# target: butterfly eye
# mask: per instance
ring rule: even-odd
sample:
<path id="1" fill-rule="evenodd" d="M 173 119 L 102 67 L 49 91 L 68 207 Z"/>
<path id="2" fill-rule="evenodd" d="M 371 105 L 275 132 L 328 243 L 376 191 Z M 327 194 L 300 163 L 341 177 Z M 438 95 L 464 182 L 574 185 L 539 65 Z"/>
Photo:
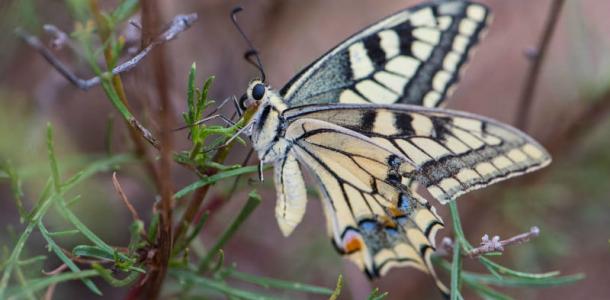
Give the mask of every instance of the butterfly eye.
<path id="1" fill-rule="evenodd" d="M 265 91 L 265 86 L 262 84 L 261 83 L 254 85 L 254 86 L 252 90 L 252 98 L 257 101 L 262 99 L 264 95 Z"/>

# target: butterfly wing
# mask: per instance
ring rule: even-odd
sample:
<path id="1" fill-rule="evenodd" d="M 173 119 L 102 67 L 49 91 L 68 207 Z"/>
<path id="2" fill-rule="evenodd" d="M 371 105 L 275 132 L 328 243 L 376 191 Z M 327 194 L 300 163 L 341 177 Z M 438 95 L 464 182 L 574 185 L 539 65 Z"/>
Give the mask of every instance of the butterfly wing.
<path id="1" fill-rule="evenodd" d="M 463 193 L 486 186 L 499 181 L 544 167 L 551 161 L 550 156 L 543 147 L 524 133 L 516 129 L 488 118 L 466 113 L 442 109 L 436 109 L 405 105 L 315 105 L 293 108 L 284 112 L 284 116 L 288 122 L 304 118 L 322 120 L 359 133 L 392 152 L 406 157 L 416 168 L 412 171 L 402 173 L 402 183 L 409 186 L 413 182 L 424 185 L 434 197 L 443 203 L 453 200 Z"/>
<path id="2" fill-rule="evenodd" d="M 289 236 L 301 221 L 304 215 L 306 208 L 307 198 L 306 189 L 300 164 L 296 159 L 293 151 L 288 151 L 282 158 L 275 162 L 274 171 L 274 180 L 277 196 L 275 213 L 280 229 L 284 236 Z"/>
<path id="3" fill-rule="evenodd" d="M 287 129 L 285 137 L 291 142 L 290 152 L 305 166 L 309 169 L 316 180 L 324 201 L 323 205 L 331 238 L 338 251 L 351 259 L 371 277 L 381 276 L 394 266 L 409 265 L 432 274 L 442 291 L 447 291 L 443 284 L 437 279 L 429 259 L 434 251 L 434 235 L 443 226 L 441 220 L 427 201 L 400 183 L 400 174 L 416 171 L 413 163 L 401 154 L 396 154 L 378 145 L 368 137 L 327 122 L 313 119 L 301 118 L 291 123 Z"/>
<path id="4" fill-rule="evenodd" d="M 401 11 L 374 24 L 348 39 L 304 69 L 281 89 L 280 94 L 289 106 L 319 103 L 376 103 L 381 104 L 402 103 L 435 107 L 440 105 L 459 78 L 459 71 L 468 59 L 469 52 L 479 40 L 489 18 L 489 11 L 485 6 L 467 1 L 447 1 L 436 3 L 427 3 Z"/>

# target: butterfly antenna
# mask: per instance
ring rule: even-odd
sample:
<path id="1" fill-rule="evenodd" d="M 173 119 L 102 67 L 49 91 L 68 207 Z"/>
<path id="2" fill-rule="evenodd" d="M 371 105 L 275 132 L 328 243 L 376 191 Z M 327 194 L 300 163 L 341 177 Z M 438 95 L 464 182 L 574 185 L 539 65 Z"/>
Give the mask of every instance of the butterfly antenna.
<path id="1" fill-rule="evenodd" d="M 230 16 L 234 25 L 241 35 L 246 42 L 249 48 L 244 54 L 244 58 L 251 64 L 258 69 L 261 74 L 261 80 L 265 83 L 266 76 L 260 57 L 252 42 L 247 36 L 240 26 L 237 20 L 237 13 L 242 12 L 243 8 L 237 5 L 232 11 Z"/>

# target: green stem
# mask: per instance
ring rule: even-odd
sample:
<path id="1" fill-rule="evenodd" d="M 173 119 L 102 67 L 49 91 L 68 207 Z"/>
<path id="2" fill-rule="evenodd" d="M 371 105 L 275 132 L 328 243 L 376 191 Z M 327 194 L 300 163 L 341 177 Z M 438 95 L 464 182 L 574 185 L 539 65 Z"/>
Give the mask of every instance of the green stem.
<path id="1" fill-rule="evenodd" d="M 450 300 L 457 300 L 462 298 L 460 294 L 460 281 L 462 264 L 461 259 L 461 249 L 460 245 L 462 240 L 456 238 L 453 249 L 453 257 L 451 269 L 451 289 Z"/>
<path id="2" fill-rule="evenodd" d="M 216 254 L 226 243 L 234 234 L 237 230 L 248 217 L 261 202 L 261 198 L 256 194 L 253 191 L 249 196 L 248 200 L 244 206 L 239 214 L 233 222 L 225 231 L 221 236 L 217 242 L 208 252 L 207 256 L 199 263 L 198 272 L 200 273 L 204 272 L 207 268 L 210 262 L 215 256 Z"/>

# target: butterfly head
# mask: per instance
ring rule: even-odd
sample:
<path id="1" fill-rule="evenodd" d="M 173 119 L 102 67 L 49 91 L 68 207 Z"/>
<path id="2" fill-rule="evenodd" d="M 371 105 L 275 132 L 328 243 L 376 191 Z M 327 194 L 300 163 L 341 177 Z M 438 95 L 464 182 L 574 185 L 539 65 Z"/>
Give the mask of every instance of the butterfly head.
<path id="1" fill-rule="evenodd" d="M 245 94 L 240 98 L 239 105 L 242 110 L 252 109 L 253 108 L 257 108 L 267 97 L 269 88 L 266 84 L 259 80 L 253 80 L 249 84 Z"/>

